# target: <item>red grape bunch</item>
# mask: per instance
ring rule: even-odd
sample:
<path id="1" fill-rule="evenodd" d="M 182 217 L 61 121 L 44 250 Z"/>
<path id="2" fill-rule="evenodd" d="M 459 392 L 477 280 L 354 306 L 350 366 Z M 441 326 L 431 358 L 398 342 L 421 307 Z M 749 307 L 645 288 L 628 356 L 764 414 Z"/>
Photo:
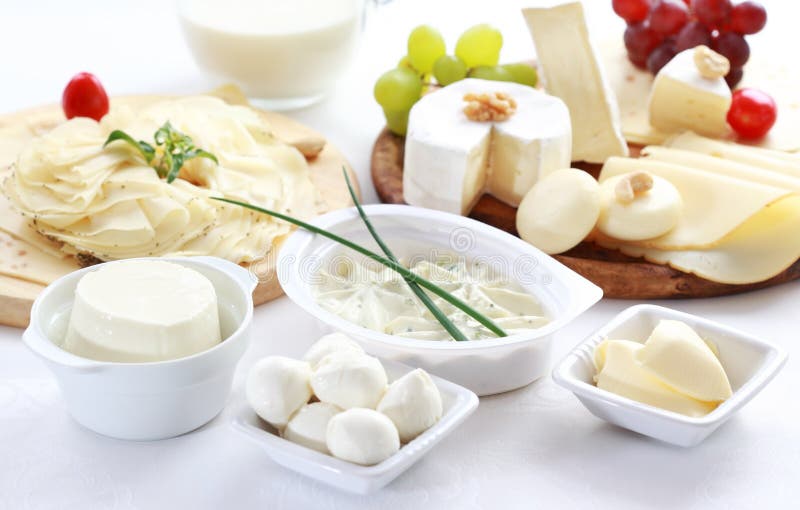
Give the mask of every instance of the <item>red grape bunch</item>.
<path id="1" fill-rule="evenodd" d="M 676 53 L 701 45 L 706 45 L 728 58 L 731 68 L 725 79 L 730 87 L 734 88 L 743 77 L 743 67 L 749 58 L 750 48 L 744 36 L 757 33 L 765 26 L 767 19 L 766 9 L 756 1 L 747 0 L 733 5 L 732 0 L 611 0 L 615 13 L 625 20 L 628 24 L 623 37 L 630 61 L 639 68 L 647 69 L 655 75 Z"/>

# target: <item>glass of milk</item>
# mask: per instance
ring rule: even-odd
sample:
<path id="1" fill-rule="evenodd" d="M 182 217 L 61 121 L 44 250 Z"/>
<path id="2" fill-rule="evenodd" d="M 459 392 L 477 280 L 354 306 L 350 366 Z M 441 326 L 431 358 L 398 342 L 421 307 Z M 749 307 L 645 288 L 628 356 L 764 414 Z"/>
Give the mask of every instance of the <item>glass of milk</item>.
<path id="1" fill-rule="evenodd" d="M 250 98 L 263 107 L 276 110 L 300 108 L 312 104 L 322 98 L 348 68 L 354 54 L 360 34 L 366 0 L 178 0 L 178 10 L 185 37 L 198 65 L 216 77 L 239 85 Z"/>

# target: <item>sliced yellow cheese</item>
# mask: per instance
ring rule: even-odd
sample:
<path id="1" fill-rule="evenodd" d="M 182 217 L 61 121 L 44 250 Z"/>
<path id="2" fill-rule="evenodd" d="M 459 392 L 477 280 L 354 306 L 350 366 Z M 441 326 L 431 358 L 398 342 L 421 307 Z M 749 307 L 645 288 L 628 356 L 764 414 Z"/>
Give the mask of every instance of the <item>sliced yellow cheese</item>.
<path id="1" fill-rule="evenodd" d="M 634 171 L 645 171 L 670 181 L 679 190 L 683 203 L 683 214 L 675 227 L 669 233 L 657 238 L 635 242 L 639 246 L 664 250 L 703 248 L 716 245 L 728 234 L 767 206 L 793 192 L 789 188 L 773 186 L 720 174 L 712 171 L 642 158 L 638 159 L 610 157 L 598 177 L 601 183 L 607 179 Z"/>
<path id="2" fill-rule="evenodd" d="M 670 387 L 697 400 L 706 401 L 722 401 L 730 397 L 732 392 L 726 373 L 719 360 L 700 336 L 689 326 L 681 321 L 671 320 L 661 320 L 648 338 L 644 347 L 636 352 L 635 357 L 642 367 L 649 371 Z"/>
<path id="3" fill-rule="evenodd" d="M 76 260 L 72 258 L 57 257 L 44 252 L 32 245 L 0 231 L 0 275 L 21 279 L 40 284 L 47 285 L 58 278 L 80 268 Z"/>
<path id="4" fill-rule="evenodd" d="M 800 154 L 790 153 L 745 145 L 703 137 L 692 132 L 688 131 L 681 134 L 671 137 L 663 144 L 667 147 L 691 151 L 760 168 L 766 170 L 800 178 Z"/>
<path id="5" fill-rule="evenodd" d="M 651 262 L 668 265 L 683 272 L 695 274 L 707 280 L 730 284 L 745 284 L 763 281 L 780 274 L 800 258 L 800 196 L 792 194 L 765 207 L 742 224 L 712 248 L 689 250 L 661 250 L 636 246 L 597 236 L 594 240 L 602 246 L 618 250 L 630 256 L 642 257 Z"/>

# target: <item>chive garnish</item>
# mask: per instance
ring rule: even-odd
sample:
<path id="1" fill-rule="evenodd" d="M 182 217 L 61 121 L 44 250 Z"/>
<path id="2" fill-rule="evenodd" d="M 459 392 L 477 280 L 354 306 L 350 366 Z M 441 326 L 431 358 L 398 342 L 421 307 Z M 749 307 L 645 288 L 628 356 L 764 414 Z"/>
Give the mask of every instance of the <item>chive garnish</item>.
<path id="1" fill-rule="evenodd" d="M 461 300 L 428 280 L 410 271 L 402 265 L 333 233 L 293 217 L 244 202 L 221 197 L 211 197 L 211 199 L 242 207 L 280 219 L 337 242 L 397 272 L 405 279 L 410 279 L 414 281 L 420 286 L 443 299 L 455 307 L 467 314 L 499 337 L 507 337 L 506 333 L 490 319 Z"/>
<path id="2" fill-rule="evenodd" d="M 451 336 L 457 341 L 467 341 L 468 339 L 421 288 L 417 284 L 412 278 L 403 277 L 411 290 L 427 308 L 431 313 Z M 343 174 L 351 197 L 356 208 L 367 229 L 370 233 L 372 237 L 387 257 L 393 262 L 398 262 L 396 257 L 378 234 L 363 209 L 353 188 L 345 167 L 342 167 Z"/>

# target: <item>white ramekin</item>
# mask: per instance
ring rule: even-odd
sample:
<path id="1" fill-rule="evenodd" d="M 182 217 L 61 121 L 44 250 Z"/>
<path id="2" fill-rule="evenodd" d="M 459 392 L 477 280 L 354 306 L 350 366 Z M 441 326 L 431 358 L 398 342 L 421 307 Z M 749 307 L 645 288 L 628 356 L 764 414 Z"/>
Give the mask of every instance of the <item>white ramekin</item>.
<path id="1" fill-rule="evenodd" d="M 552 319 L 549 324 L 530 333 L 501 338 L 462 342 L 418 340 L 384 334 L 361 327 L 323 309 L 317 304 L 313 291 L 315 274 L 337 257 L 361 257 L 355 252 L 319 235 L 300 229 L 292 234 L 281 248 L 277 263 L 280 282 L 287 295 L 306 312 L 329 327 L 349 334 L 374 355 L 418 367 L 468 388 L 479 395 L 489 395 L 523 387 L 549 372 L 552 343 L 556 332 L 597 302 L 602 296 L 601 289 L 557 261 L 517 237 L 472 219 L 438 211 L 402 205 L 369 205 L 364 208 L 379 234 L 399 258 L 430 253 L 430 249 L 462 255 L 468 260 L 480 259 L 505 271 L 539 299 Z M 331 212 L 314 220 L 314 224 L 379 252 L 355 209 L 351 208 Z"/>
<path id="2" fill-rule="evenodd" d="M 71 354 L 53 343 L 55 336 L 64 334 L 68 312 L 73 303 L 76 285 L 84 274 L 95 270 L 100 266 L 92 266 L 71 273 L 55 281 L 42 292 L 32 307 L 30 324 L 23 335 L 23 340 L 32 351 L 44 360 L 58 382 L 69 412 L 80 424 L 103 435 L 130 440 L 153 440 L 171 437 L 194 430 L 209 421 L 222 410 L 229 395 L 236 366 L 248 345 L 253 312 L 252 293 L 257 281 L 246 269 L 232 263 L 215 257 L 161 258 L 194 269 L 210 279 L 217 293 L 223 341 L 211 349 L 183 358 L 161 362 L 127 363 L 96 361 Z"/>

